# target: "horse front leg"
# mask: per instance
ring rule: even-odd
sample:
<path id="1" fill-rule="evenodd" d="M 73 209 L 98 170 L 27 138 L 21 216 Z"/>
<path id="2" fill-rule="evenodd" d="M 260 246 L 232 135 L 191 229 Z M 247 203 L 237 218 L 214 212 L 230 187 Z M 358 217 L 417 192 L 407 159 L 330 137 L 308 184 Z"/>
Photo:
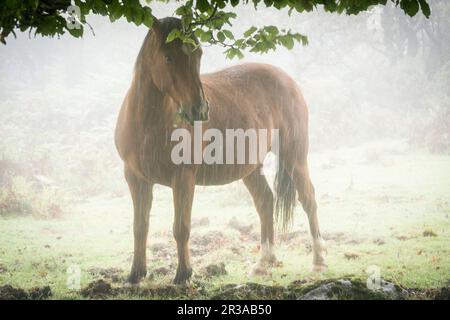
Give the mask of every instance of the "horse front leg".
<path id="1" fill-rule="evenodd" d="M 191 212 L 195 187 L 195 174 L 189 170 L 180 170 L 182 171 L 176 174 L 172 182 L 174 206 L 174 216 L 173 231 L 174 237 L 177 243 L 178 261 L 178 265 L 174 282 L 176 284 L 185 284 L 192 274 L 192 269 L 190 264 L 189 251 L 189 240 L 191 225 Z"/>
<path id="2" fill-rule="evenodd" d="M 134 236 L 134 254 L 132 268 L 128 280 L 131 283 L 136 283 L 146 276 L 147 271 L 146 266 L 146 249 L 149 221 L 149 213 L 151 208 L 153 196 L 152 190 L 153 185 L 135 176 L 130 169 L 126 167 L 125 170 L 125 177 L 129 187 L 133 202 L 134 212 L 133 230 Z"/>

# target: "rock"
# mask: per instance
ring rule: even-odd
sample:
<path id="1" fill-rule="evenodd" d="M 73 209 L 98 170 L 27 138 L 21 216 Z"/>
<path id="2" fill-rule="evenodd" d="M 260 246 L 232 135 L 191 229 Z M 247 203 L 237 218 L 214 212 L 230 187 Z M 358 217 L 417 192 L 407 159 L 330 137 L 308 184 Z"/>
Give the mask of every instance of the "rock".
<path id="1" fill-rule="evenodd" d="M 389 300 L 402 300 L 406 299 L 408 295 L 407 291 L 390 282 L 382 280 L 381 279 L 380 286 L 380 290 L 386 295 Z"/>
<path id="2" fill-rule="evenodd" d="M 368 288 L 366 284 L 361 281 L 358 281 L 346 279 L 340 279 L 324 283 L 310 290 L 300 298 L 303 300 L 336 300 L 340 299 L 345 300 L 399 300 L 406 299 L 408 295 L 406 291 L 387 281 L 381 280 L 380 286 L 380 290 L 372 290 Z"/>

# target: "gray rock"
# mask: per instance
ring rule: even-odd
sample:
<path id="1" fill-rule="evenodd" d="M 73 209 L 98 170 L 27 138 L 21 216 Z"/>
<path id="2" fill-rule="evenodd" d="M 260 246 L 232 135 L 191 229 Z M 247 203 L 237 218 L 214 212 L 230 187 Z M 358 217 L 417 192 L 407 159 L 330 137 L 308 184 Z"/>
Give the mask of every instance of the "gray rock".
<path id="1" fill-rule="evenodd" d="M 366 284 L 361 281 L 354 281 L 347 279 L 340 279 L 325 283 L 324 283 L 309 291 L 300 298 L 302 300 L 335 300 L 339 299 L 358 300 L 371 300 L 375 299 L 396 300 L 401 300 L 406 299 L 408 295 L 407 291 L 388 281 L 381 280 L 379 289 L 375 290 L 369 289 Z"/>

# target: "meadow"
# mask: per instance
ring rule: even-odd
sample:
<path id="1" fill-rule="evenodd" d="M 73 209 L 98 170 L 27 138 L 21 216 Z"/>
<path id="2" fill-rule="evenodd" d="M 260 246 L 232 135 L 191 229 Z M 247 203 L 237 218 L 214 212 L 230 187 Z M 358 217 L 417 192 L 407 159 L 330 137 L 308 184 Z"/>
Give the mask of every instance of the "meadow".
<path id="1" fill-rule="evenodd" d="M 132 260 L 132 204 L 124 183 L 120 192 L 95 196 L 72 202 L 64 215 L 52 218 L 10 213 L 0 217 L 0 283 L 23 289 L 49 286 L 55 299 L 112 298 L 210 298 L 235 285 L 258 284 L 275 288 L 288 288 L 293 283 L 305 287 L 329 279 L 352 278 L 365 283 L 375 268 L 382 278 L 411 291 L 411 298 L 430 298 L 433 291 L 448 286 L 450 270 L 450 196 L 450 156 L 408 152 L 401 143 L 381 142 L 356 148 L 310 155 L 312 176 L 318 191 L 319 214 L 323 235 L 327 245 L 328 270 L 320 275 L 311 272 L 311 243 L 305 214 L 298 205 L 294 226 L 285 233 L 277 232 L 276 251 L 280 263 L 265 275 L 249 276 L 251 267 L 257 261 L 259 250 L 259 221 L 250 197 L 241 181 L 223 187 L 197 187 L 194 204 L 191 240 L 191 250 L 194 275 L 189 287 L 184 289 L 171 285 L 176 266 L 176 246 L 171 232 L 173 211 L 171 205 L 172 197 L 170 189 L 157 186 L 151 214 L 148 253 L 148 276 L 139 287 L 128 287 L 125 282 Z M 270 293 L 249 289 L 241 295 L 264 299 Z M 90 290 L 101 278 L 107 285 L 106 293 L 101 289 Z"/>

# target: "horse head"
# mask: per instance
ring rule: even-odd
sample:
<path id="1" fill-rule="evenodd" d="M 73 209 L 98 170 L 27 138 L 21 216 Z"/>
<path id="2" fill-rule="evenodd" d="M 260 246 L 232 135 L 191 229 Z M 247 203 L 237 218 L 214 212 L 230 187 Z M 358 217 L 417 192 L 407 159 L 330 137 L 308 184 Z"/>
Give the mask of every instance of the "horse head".
<path id="1" fill-rule="evenodd" d="M 149 57 L 142 57 L 150 62 L 151 77 L 153 82 L 160 92 L 169 96 L 179 107 L 179 111 L 184 118 L 192 125 L 195 121 L 207 121 L 209 118 L 209 106 L 205 96 L 200 78 L 200 66 L 202 51 L 198 40 L 193 34 L 191 37 L 193 43 L 186 43 L 178 39 L 168 42 L 166 41 L 168 34 L 175 28 L 182 31 L 181 19 L 169 17 L 160 20 L 156 19 L 149 34 L 149 48 L 148 46 Z"/>

